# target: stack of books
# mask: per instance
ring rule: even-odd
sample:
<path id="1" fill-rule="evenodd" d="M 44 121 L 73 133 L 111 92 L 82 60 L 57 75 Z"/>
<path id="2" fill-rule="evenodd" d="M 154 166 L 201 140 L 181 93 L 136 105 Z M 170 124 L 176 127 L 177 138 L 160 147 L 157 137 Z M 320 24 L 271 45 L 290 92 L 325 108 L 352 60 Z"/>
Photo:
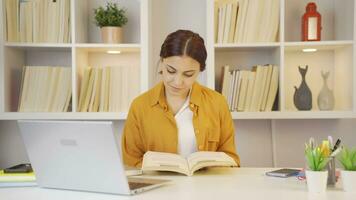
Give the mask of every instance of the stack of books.
<path id="1" fill-rule="evenodd" d="M 78 106 L 78 111 L 83 112 L 127 112 L 131 101 L 139 94 L 140 86 L 138 67 L 116 66 L 114 67 L 87 67 L 85 70 L 84 75 L 81 79 L 81 86 L 79 99 Z"/>
<path id="2" fill-rule="evenodd" d="M 250 112 L 267 111 L 271 111 L 275 102 L 278 90 L 279 74 L 279 70 L 278 66 L 272 65 L 264 65 L 266 66 L 258 65 L 253 67 L 251 71 L 238 69 L 234 70 L 230 70 L 230 65 L 223 66 L 221 93 L 227 100 L 231 111 L 243 111 Z"/>
<path id="3" fill-rule="evenodd" d="M 215 0 L 214 22 L 215 26 L 215 43 L 237 43 L 260 42 L 274 42 L 278 40 L 280 0 Z"/>
<path id="4" fill-rule="evenodd" d="M 63 43 L 67 43 L 71 41 L 70 26 L 70 0 L 59 0 L 55 1 L 51 0 L 5 0 L 6 33 L 8 42 L 44 42 Z"/>
<path id="5" fill-rule="evenodd" d="M 33 172 L 23 173 L 4 173 L 4 171 L 2 170 L 0 170 L 0 187 L 16 187 L 31 186 L 35 186 L 37 185 L 35 175 Z"/>
<path id="6" fill-rule="evenodd" d="M 71 68 L 69 67 L 36 66 L 24 66 L 22 76 L 22 85 L 21 83 L 18 111 L 21 112 L 64 112 L 68 111 L 69 105 L 71 100 L 72 90 L 72 85 Z"/>

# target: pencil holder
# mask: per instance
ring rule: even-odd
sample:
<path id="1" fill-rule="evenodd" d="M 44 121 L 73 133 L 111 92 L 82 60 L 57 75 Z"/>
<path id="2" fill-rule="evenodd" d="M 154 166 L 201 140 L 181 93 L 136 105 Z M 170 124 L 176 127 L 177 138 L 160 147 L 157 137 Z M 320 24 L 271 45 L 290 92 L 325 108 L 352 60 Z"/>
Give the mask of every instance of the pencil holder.
<path id="1" fill-rule="evenodd" d="M 330 160 L 327 165 L 328 175 L 328 179 L 327 184 L 330 185 L 335 185 L 336 181 L 335 163 L 335 157 L 333 156 L 329 158 L 331 159 Z"/>

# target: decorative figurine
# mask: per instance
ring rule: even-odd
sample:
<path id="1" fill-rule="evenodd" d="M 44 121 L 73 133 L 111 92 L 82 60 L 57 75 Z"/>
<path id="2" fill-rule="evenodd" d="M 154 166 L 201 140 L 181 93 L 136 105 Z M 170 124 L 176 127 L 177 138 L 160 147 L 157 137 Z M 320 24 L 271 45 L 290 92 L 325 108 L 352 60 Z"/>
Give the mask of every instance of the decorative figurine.
<path id="1" fill-rule="evenodd" d="M 323 86 L 318 96 L 318 106 L 320 110 L 333 110 L 334 106 L 334 98 L 333 91 L 327 87 L 327 80 L 329 76 L 329 72 L 322 73 L 324 72 L 322 70 L 321 73 L 323 80 Z"/>
<path id="2" fill-rule="evenodd" d="M 304 69 L 299 66 L 298 65 L 299 71 L 302 77 L 302 81 L 298 89 L 295 85 L 294 87 L 295 89 L 294 98 L 294 104 L 298 110 L 311 110 L 312 106 L 312 95 L 311 91 L 306 82 L 305 78 L 308 68 L 308 64 L 305 69 Z"/>

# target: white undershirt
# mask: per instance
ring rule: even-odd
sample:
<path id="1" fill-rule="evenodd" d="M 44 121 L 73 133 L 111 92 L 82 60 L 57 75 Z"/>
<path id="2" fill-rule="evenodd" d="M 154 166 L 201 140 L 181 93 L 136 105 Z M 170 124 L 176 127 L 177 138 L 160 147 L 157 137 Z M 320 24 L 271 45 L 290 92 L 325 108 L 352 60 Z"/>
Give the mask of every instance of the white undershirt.
<path id="1" fill-rule="evenodd" d="M 196 140 L 193 125 L 193 112 L 189 109 L 190 95 L 190 93 L 183 105 L 177 113 L 176 112 L 175 118 L 178 130 L 178 150 L 179 154 L 185 157 L 189 156 L 192 153 L 197 151 L 196 144 Z"/>

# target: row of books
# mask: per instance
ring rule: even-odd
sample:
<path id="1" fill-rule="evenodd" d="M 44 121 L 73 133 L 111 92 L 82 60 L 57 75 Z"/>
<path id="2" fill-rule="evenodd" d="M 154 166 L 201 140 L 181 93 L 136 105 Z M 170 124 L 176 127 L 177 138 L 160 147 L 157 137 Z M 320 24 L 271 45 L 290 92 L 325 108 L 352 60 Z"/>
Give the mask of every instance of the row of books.
<path id="1" fill-rule="evenodd" d="M 123 112 L 127 111 L 132 100 L 138 95 L 140 90 L 139 71 L 137 67 L 119 66 L 113 67 L 88 67 L 85 69 L 83 77 L 82 77 L 80 93 L 78 105 L 78 111 L 83 112 Z"/>
<path id="2" fill-rule="evenodd" d="M 259 42 L 274 42 L 278 40 L 279 20 L 279 14 L 280 0 L 215 0 L 215 9 L 214 13 L 215 27 L 215 43 L 236 43 Z"/>
<path id="3" fill-rule="evenodd" d="M 6 0 L 5 3 L 6 30 L 7 42 L 31 42 L 35 43 L 40 42 L 67 43 L 71 41 L 70 26 L 70 0 L 55 0 L 57 1 L 49 0 Z"/>
<path id="4" fill-rule="evenodd" d="M 20 100 L 18 108 L 18 112 L 67 112 L 70 104 L 72 92 L 72 87 L 71 68 L 69 67 L 36 66 L 24 66 L 23 68 L 21 88 L 20 89 Z"/>
<path id="5" fill-rule="evenodd" d="M 279 70 L 278 66 L 272 65 L 264 65 L 266 66 L 258 65 L 253 67 L 251 71 L 247 70 L 232 70 L 228 64 L 223 67 L 222 84 L 221 91 L 222 95 L 226 97 L 231 111 L 250 112 L 267 111 L 271 111 L 273 107 L 277 95 L 279 78 Z"/>

